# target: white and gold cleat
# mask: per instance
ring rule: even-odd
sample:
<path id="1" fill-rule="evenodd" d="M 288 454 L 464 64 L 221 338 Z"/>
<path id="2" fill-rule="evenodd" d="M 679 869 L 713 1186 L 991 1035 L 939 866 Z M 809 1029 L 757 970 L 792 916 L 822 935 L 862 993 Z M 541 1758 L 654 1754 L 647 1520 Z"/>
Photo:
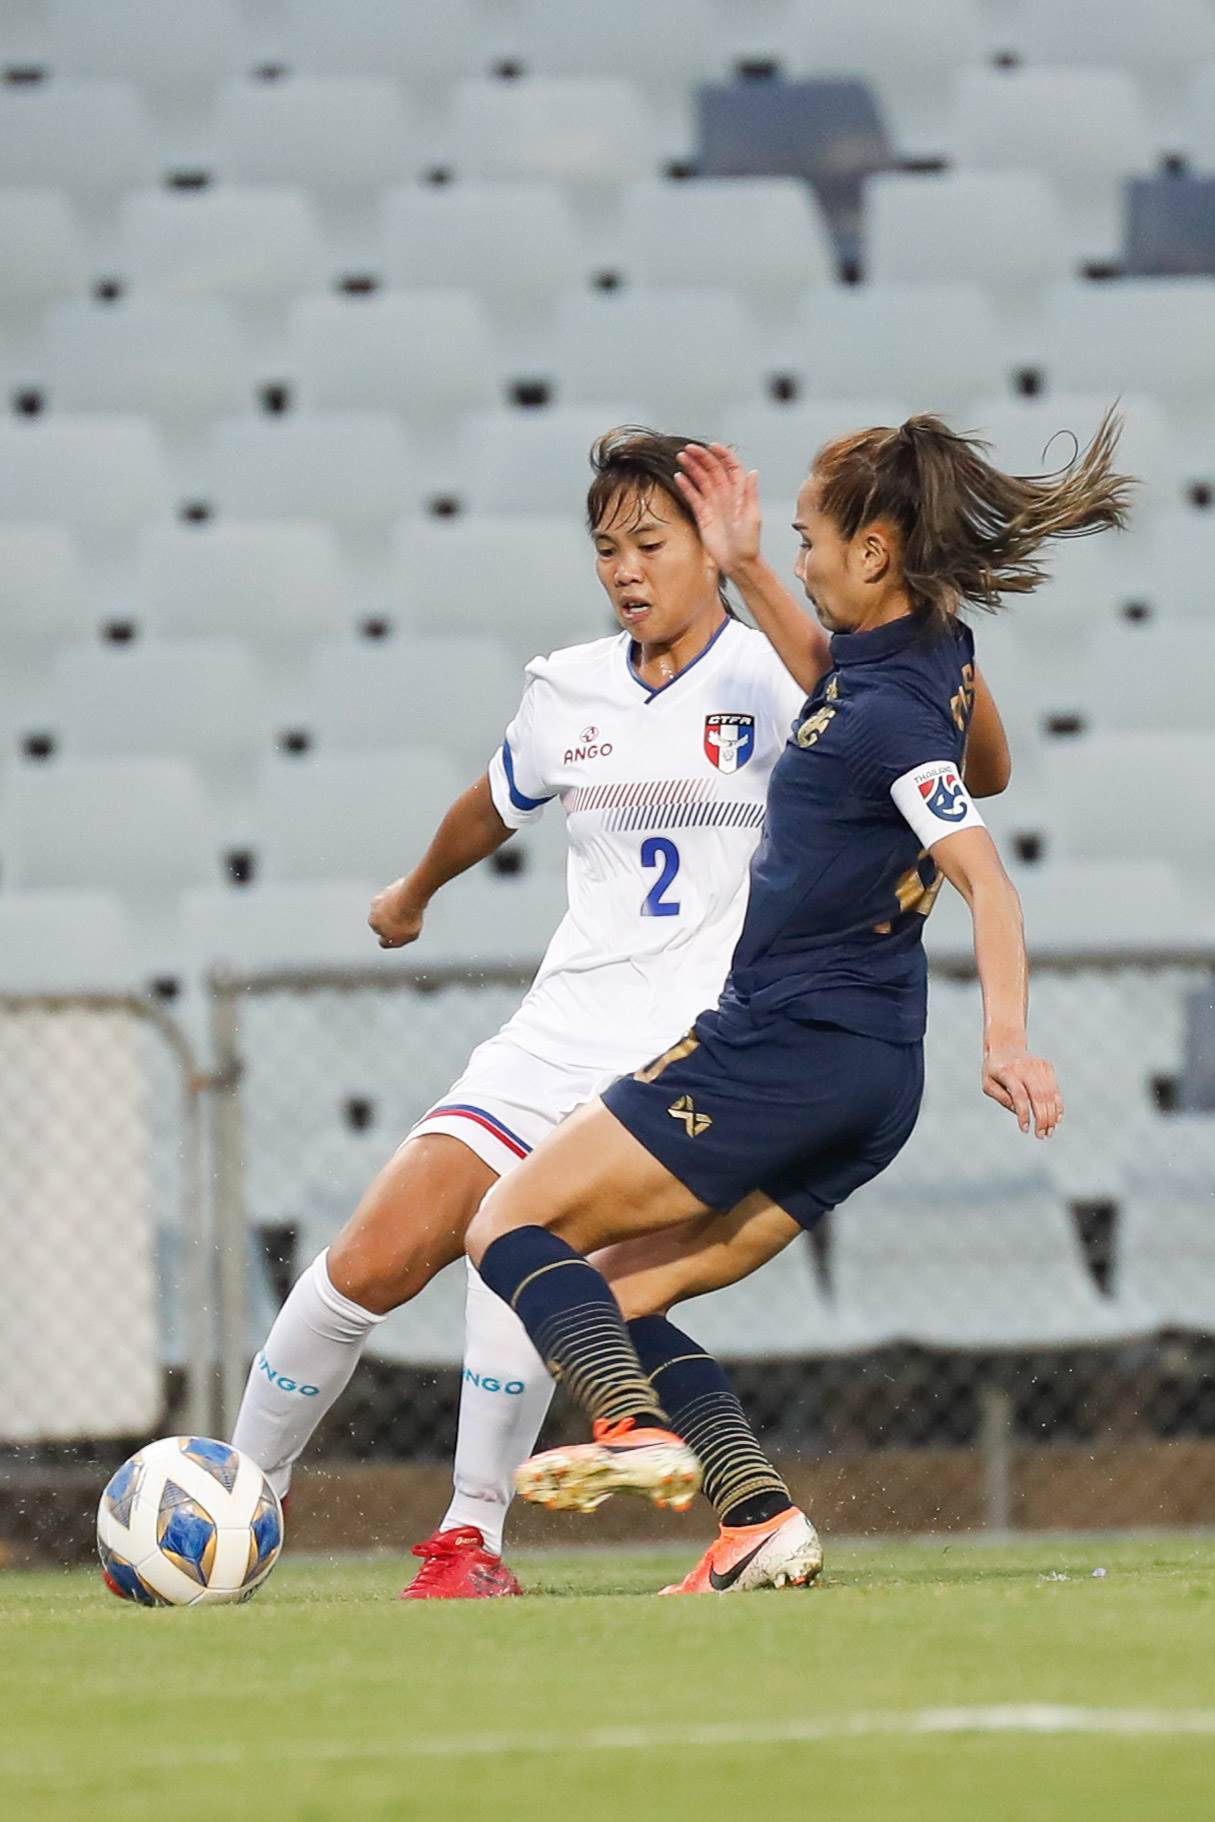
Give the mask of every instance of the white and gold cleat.
<path id="1" fill-rule="evenodd" d="M 701 1485 L 702 1470 L 696 1456 L 678 1436 L 660 1428 L 637 1428 L 630 1417 L 618 1423 L 596 1422 L 592 1443 L 551 1449 L 529 1459 L 515 1473 L 515 1487 L 523 1499 L 557 1510 L 593 1511 L 616 1492 L 629 1492 L 648 1498 L 657 1506 L 686 1513 Z"/>

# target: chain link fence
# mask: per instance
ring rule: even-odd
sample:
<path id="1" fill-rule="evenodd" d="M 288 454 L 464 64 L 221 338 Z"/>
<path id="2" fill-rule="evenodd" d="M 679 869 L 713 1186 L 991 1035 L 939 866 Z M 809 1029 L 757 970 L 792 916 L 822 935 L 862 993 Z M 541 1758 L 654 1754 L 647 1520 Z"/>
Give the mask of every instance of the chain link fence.
<path id="1" fill-rule="evenodd" d="M 1039 964 L 1034 973 L 1033 1043 L 1057 1062 L 1069 1107 L 1063 1129 L 1047 1146 L 1026 1137 L 979 1089 L 980 999 L 969 970 L 934 968 L 925 1108 L 914 1138 L 893 1168 L 756 1279 L 681 1312 L 691 1332 L 730 1362 L 738 1389 L 772 1452 L 783 1460 L 833 1464 L 981 1456 L 980 1517 L 1002 1526 L 1047 1507 L 1027 1494 L 1039 1451 L 1054 1451 L 1057 1466 L 1091 1459 L 1115 1515 L 1120 1459 L 1143 1478 L 1142 1448 L 1159 1449 L 1164 1480 L 1184 1460 L 1185 1499 L 1161 1498 L 1148 1514 L 1215 1519 L 1215 1111 L 1195 1107 L 1194 1058 L 1215 999 L 1211 959 Z M 217 1004 L 245 1165 L 228 1231 L 250 1223 L 259 1240 L 228 1392 L 234 1410 L 248 1361 L 294 1274 L 331 1238 L 410 1124 L 449 1088 L 473 1046 L 496 1030 L 516 1004 L 528 975 L 509 969 L 485 975 L 279 976 L 217 983 Z M 461 1268 L 451 1268 L 416 1302 L 390 1317 L 314 1443 L 314 1460 L 440 1462 L 451 1453 L 459 1389 L 463 1294 Z M 578 1418 L 557 1399 L 545 1440 L 577 1432 Z"/>
<path id="2" fill-rule="evenodd" d="M 95 1503 L 99 1482 L 136 1443 L 175 1427 L 207 1430 L 213 1418 L 212 1246 L 203 1194 L 198 1072 L 182 1033 L 153 1003 L 134 998 L 3 996 L 0 1004 L 0 1246 L 5 1263 L 5 1317 L 0 1333 L 0 1538 L 9 1553 L 47 1543 L 64 1521 L 63 1502 Z"/>
<path id="3" fill-rule="evenodd" d="M 1033 1042 L 1057 1061 L 1069 1107 L 1063 1129 L 1047 1146 L 1026 1138 L 979 1090 L 980 997 L 966 969 L 933 968 L 925 1111 L 906 1152 L 886 1174 L 754 1279 L 678 1311 L 678 1319 L 730 1363 L 737 1388 L 772 1454 L 808 1481 L 834 1527 L 1215 1522 L 1215 1100 L 1202 1063 L 1215 1018 L 1215 958 L 1038 964 L 1034 973 Z M 154 1003 L 114 999 L 0 998 L 0 1188 L 11 1299 L 0 1347 L 0 1539 L 23 1548 L 56 1523 L 78 1534 L 108 1465 L 146 1436 L 181 1428 L 228 1431 L 252 1357 L 297 1272 L 333 1236 L 408 1127 L 459 1075 L 470 1050 L 510 1016 L 530 975 L 517 967 L 478 972 L 270 975 L 212 983 L 212 1070 L 201 1076 L 179 1029 Z M 462 1365 L 463 1274 L 456 1266 L 378 1328 L 350 1387 L 317 1434 L 308 1459 L 338 1478 L 393 1462 L 439 1473 L 453 1446 Z M 579 1433 L 581 1418 L 558 1396 L 544 1440 Z M 68 1518 L 46 1489 L 80 1493 Z"/>

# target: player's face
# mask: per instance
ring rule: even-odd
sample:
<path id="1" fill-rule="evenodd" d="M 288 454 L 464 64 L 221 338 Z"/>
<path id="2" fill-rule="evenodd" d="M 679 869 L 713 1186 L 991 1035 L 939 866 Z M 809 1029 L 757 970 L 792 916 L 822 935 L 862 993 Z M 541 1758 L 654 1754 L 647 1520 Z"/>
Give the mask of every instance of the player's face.
<path id="1" fill-rule="evenodd" d="M 828 631 L 841 631 L 856 624 L 861 604 L 855 600 L 855 582 L 851 573 L 850 546 L 831 519 L 820 510 L 818 483 L 812 474 L 799 492 L 794 527 L 801 539 L 794 570 L 819 620 Z"/>
<path id="2" fill-rule="evenodd" d="M 619 623 L 643 645 L 665 645 L 683 636 L 697 620 L 718 610 L 717 573 L 695 530 L 676 505 L 662 490 L 656 487 L 641 497 L 631 488 L 615 496 L 594 532 L 598 577 L 611 602 Z"/>
<path id="3" fill-rule="evenodd" d="M 880 526 L 862 527 L 853 539 L 846 539 L 821 507 L 819 482 L 812 473 L 799 493 L 794 527 L 801 541 L 794 570 L 823 627 L 832 632 L 863 628 L 873 623 L 876 610 L 880 610 L 891 587 L 898 586 L 888 538 Z"/>

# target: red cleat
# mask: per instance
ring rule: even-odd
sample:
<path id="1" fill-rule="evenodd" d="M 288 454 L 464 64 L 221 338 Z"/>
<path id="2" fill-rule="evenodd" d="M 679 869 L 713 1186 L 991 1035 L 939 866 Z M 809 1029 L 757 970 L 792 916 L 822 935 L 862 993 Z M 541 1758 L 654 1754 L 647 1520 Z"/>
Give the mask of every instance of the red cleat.
<path id="1" fill-rule="evenodd" d="M 519 1596 L 523 1591 L 518 1581 L 499 1556 L 487 1551 L 482 1533 L 471 1525 L 437 1532 L 413 1547 L 412 1554 L 424 1559 L 416 1577 L 401 1593 L 399 1599 L 471 1599 Z"/>

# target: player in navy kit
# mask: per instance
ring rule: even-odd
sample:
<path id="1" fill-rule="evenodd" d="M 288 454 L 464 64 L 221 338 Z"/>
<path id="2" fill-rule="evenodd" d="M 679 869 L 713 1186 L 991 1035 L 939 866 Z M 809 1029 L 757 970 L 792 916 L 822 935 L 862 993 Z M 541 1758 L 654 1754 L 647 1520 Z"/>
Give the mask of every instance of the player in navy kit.
<path id="1" fill-rule="evenodd" d="M 963 893 L 972 911 L 984 1010 L 982 1088 L 1042 1139 L 1053 1133 L 1064 1109 L 1052 1066 L 1026 1047 L 1026 957 L 1017 896 L 961 777 L 977 697 L 973 638 L 958 609 L 999 607 L 1002 594 L 1031 591 L 1045 576 L 1038 553 L 1046 540 L 1123 524 L 1131 482 L 1113 470 L 1119 425 L 1110 415 L 1087 450 L 1060 476 L 1007 477 L 936 417 L 841 438 L 821 451 L 797 501 L 798 576 L 832 644 L 829 671 L 806 668 L 814 687 L 770 780 L 764 837 L 753 861 L 749 906 L 723 995 L 678 1045 L 605 1091 L 490 1194 L 470 1228 L 469 1247 L 485 1281 L 520 1315 L 539 1351 L 594 1421 L 595 1442 L 537 1457 L 519 1472 L 520 1490 L 544 1503 L 589 1508 L 618 1488 L 676 1504 L 718 1467 L 697 1441 L 696 1408 L 719 1390 L 721 1371 L 663 1316 L 625 1326 L 606 1281 L 585 1258 L 602 1247 L 723 1213 L 738 1237 L 762 1229 L 769 1255 L 892 1162 L 919 1113 L 926 1000 L 922 925 L 944 877 Z M 750 605 L 762 607 L 779 584 L 760 558 L 757 485 L 726 448 L 685 451 L 683 486 L 707 548 Z M 735 1586 L 787 1511 L 788 1496 L 758 1484 L 747 1524 L 720 1538 L 681 1589 Z M 723 1247 L 722 1283 L 736 1276 Z"/>

